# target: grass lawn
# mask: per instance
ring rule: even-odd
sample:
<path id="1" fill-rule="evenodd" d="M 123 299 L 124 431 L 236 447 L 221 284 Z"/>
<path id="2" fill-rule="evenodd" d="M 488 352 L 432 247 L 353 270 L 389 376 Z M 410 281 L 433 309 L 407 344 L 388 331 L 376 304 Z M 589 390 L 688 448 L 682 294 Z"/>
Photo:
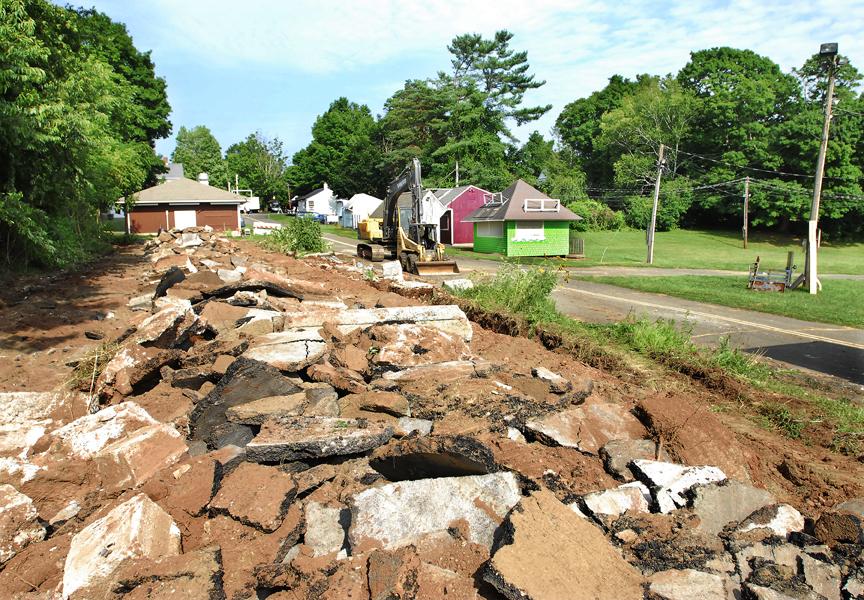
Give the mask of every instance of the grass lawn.
<path id="1" fill-rule="evenodd" d="M 804 255 L 800 238 L 789 235 L 758 233 L 751 234 L 747 250 L 743 250 L 740 236 L 737 232 L 719 231 L 678 230 L 656 233 L 654 267 L 695 268 L 747 271 L 757 256 L 761 256 L 763 269 L 781 270 L 785 267 L 787 251 L 795 251 L 795 262 L 801 271 L 804 265 Z M 561 261 L 570 266 L 595 266 L 599 265 L 645 267 L 646 252 L 645 231 L 610 231 L 579 233 L 585 240 L 586 259 Z M 822 273 L 864 274 L 864 242 L 823 244 L 819 253 L 819 268 Z M 448 254 L 492 260 L 503 260 L 500 255 L 480 254 L 469 250 L 448 248 Z M 543 259 L 524 259 L 520 262 L 531 264 Z"/>
<path id="2" fill-rule="evenodd" d="M 694 276 L 651 277 L 617 277 L 609 276 L 583 277 L 578 278 L 649 292 L 661 293 L 675 297 L 786 316 L 799 319 L 864 328 L 864 302 L 860 301 L 864 293 L 864 281 L 836 280 L 823 280 L 823 291 L 814 297 L 802 290 L 788 291 L 784 293 L 759 292 L 746 289 L 746 277 Z"/>

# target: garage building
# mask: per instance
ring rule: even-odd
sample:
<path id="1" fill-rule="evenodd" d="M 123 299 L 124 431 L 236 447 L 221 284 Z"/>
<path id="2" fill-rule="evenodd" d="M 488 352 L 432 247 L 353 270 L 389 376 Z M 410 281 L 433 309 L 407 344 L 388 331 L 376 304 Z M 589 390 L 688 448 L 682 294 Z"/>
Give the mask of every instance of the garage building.
<path id="1" fill-rule="evenodd" d="M 222 189 L 210 186 L 205 178 L 198 182 L 185 178 L 169 180 L 134 194 L 135 199 L 132 210 L 127 214 L 127 230 L 131 233 L 155 233 L 162 229 L 167 229 L 210 226 L 217 231 L 240 231 L 240 206 L 247 199 Z"/>

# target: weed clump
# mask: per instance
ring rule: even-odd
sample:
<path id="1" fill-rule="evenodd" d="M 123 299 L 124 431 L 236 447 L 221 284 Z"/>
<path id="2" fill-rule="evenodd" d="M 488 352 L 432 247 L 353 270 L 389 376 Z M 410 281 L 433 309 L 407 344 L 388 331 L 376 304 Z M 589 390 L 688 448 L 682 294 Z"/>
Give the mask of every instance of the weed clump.
<path id="1" fill-rule="evenodd" d="M 474 301 L 487 310 L 496 310 L 520 315 L 532 326 L 545 322 L 558 320 L 559 314 L 550 296 L 558 280 L 557 272 L 544 266 L 525 268 L 512 264 L 506 264 L 495 275 L 476 278 L 474 287 L 458 291 L 459 296 Z"/>
<path id="2" fill-rule="evenodd" d="M 323 237 L 321 228 L 318 222 L 311 219 L 297 217 L 284 222 L 282 227 L 273 231 L 263 243 L 270 250 L 283 253 L 301 255 L 311 253 L 324 252 L 329 248 Z"/>

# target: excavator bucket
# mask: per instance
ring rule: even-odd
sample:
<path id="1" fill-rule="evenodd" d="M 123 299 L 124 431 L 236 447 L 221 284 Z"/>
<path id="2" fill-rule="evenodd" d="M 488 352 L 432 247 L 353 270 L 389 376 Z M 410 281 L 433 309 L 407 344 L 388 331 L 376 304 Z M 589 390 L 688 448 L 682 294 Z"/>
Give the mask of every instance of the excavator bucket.
<path id="1" fill-rule="evenodd" d="M 414 266 L 416 270 L 416 274 L 420 276 L 428 275 L 451 274 L 458 273 L 460 272 L 456 261 L 435 261 L 421 262 L 417 261 Z"/>

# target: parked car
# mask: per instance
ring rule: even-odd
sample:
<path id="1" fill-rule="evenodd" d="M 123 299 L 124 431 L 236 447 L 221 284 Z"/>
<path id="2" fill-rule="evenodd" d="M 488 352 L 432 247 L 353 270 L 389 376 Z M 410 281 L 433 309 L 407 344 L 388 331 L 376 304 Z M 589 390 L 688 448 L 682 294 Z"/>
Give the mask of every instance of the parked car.
<path id="1" fill-rule="evenodd" d="M 327 215 L 310 212 L 297 212 L 297 218 L 305 218 L 312 219 L 322 224 L 327 224 Z"/>
<path id="2" fill-rule="evenodd" d="M 283 210 L 281 204 L 277 201 L 272 201 L 269 205 L 269 211 L 272 213 L 279 213 L 279 214 L 283 213 Z"/>

